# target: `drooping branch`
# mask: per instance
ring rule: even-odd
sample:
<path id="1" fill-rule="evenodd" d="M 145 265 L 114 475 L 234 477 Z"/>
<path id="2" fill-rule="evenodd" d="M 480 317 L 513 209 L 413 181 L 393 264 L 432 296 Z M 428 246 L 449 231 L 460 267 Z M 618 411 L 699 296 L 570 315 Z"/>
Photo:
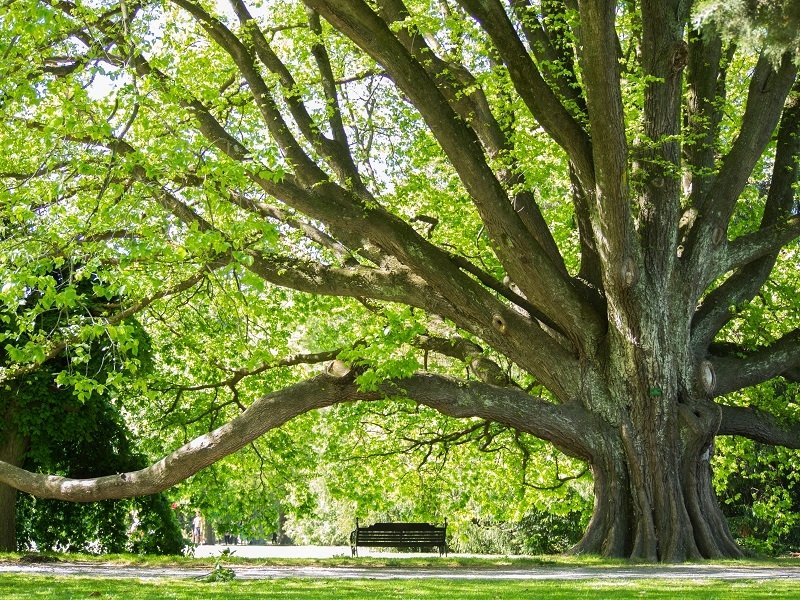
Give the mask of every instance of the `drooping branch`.
<path id="1" fill-rule="evenodd" d="M 729 354 L 712 358 L 716 374 L 717 383 L 715 393 L 721 395 L 760 383 L 780 375 L 786 371 L 800 366 L 800 328 L 785 335 L 768 346 L 764 347 L 753 352 L 740 352 L 735 355 Z"/>
<path id="2" fill-rule="evenodd" d="M 769 445 L 777 445 L 795 449 L 800 448 L 800 424 L 789 424 L 781 422 L 772 414 L 749 407 L 737 407 L 724 405 L 720 406 L 722 418 L 717 435 L 733 435 L 740 436 Z"/>
<path id="3" fill-rule="evenodd" d="M 360 397 L 351 378 L 339 379 L 325 374 L 310 380 L 299 383 L 259 399 L 246 410 L 218 429 L 194 439 L 154 464 L 142 470 L 90 479 L 74 479 L 34 473 L 0 462 L 0 481 L 17 489 L 40 497 L 82 502 L 138 496 L 160 492 L 186 479 L 198 471 L 235 452 L 271 429 L 281 426 L 292 418 L 309 411 Z"/>
<path id="4" fill-rule="evenodd" d="M 265 433 L 308 411 L 344 402 L 376 400 L 387 396 L 408 398 L 456 418 L 479 417 L 531 433 L 565 447 L 577 456 L 586 458 L 589 454 L 592 435 L 600 425 L 578 408 L 557 406 L 530 396 L 519 390 L 500 388 L 477 382 L 465 382 L 437 375 L 421 374 L 393 383 L 385 383 L 383 391 L 366 393 L 358 390 L 351 373 L 347 372 L 340 377 L 325 374 L 269 394 L 256 401 L 246 410 L 221 427 L 189 442 L 154 464 L 142 470 L 89 479 L 74 479 L 30 472 L 0 461 L 0 482 L 39 497 L 81 502 L 130 497 L 156 493 L 186 479 L 203 468 L 235 452 Z"/>

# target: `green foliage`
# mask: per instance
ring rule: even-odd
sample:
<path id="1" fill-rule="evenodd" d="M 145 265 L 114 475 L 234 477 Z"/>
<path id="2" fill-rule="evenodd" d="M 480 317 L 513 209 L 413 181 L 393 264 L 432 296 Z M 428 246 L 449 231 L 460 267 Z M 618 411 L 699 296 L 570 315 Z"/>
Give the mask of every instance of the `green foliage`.
<path id="1" fill-rule="evenodd" d="M 226 548 L 215 560 L 212 571 L 200 580 L 206 583 L 216 583 L 232 581 L 236 576 L 235 572 L 230 568 L 224 566 L 224 561 L 233 555 L 236 552 Z"/>
<path id="2" fill-rule="evenodd" d="M 329 350 L 355 367 L 363 391 L 423 369 L 455 376 L 473 375 L 459 359 L 428 356 L 414 346 L 420 334 L 473 337 L 435 316 L 397 304 L 302 293 L 267 283 L 254 268 L 254 254 L 278 265 L 281 276 L 293 271 L 288 258 L 306 260 L 321 269 L 370 263 L 368 245 L 344 257 L 304 232 L 337 236 L 335 225 L 274 198 L 253 180 L 294 181 L 294 160 L 281 150 L 229 55 L 178 5 L 149 3 L 124 27 L 118 44 L 78 42 L 74 32 L 98 21 L 97 10 L 118 19 L 119 1 L 77 2 L 74 19 L 60 9 L 73 5 L 17 0 L 4 7 L 0 31 L 0 146 L 0 374 L 14 427 L 30 441 L 27 466 L 81 477 L 137 468 L 145 463 L 137 450 L 156 457 L 231 419 L 257 398 L 321 371 L 312 358 L 289 367 L 282 360 Z M 343 406 L 298 418 L 170 492 L 183 507 L 199 508 L 215 531 L 263 539 L 286 517 L 289 532 L 300 540 L 337 541 L 350 529 L 354 517 L 443 521 L 446 517 L 462 546 L 529 551 L 566 548 L 590 509 L 591 485 L 583 464 L 538 441 L 490 422 L 452 420 L 430 410 L 396 400 L 361 406 Z M 252 2 L 257 20 L 269 13 L 270 44 L 294 79 L 292 88 L 266 65 L 257 67 L 282 110 L 292 100 L 305 101 L 312 127 L 329 136 L 333 104 L 322 92 L 312 46 L 325 41 L 354 158 L 364 182 L 380 204 L 446 252 L 465 257 L 501 282 L 506 275 L 467 190 L 418 112 L 370 57 L 323 21 L 320 34 L 302 25 L 308 17 L 301 2 Z M 408 18 L 394 24 L 432 45 L 446 64 L 440 80 L 459 77 L 452 64 L 463 64 L 474 76 L 456 95 L 482 90 L 509 144 L 486 158 L 503 183 L 524 174 L 520 190 L 533 194 L 572 275 L 578 272 L 581 257 L 568 162 L 518 96 L 485 33 L 456 9 L 410 0 Z M 23 499 L 21 528 L 40 544 L 80 548 L 96 540 L 103 549 L 175 551 L 180 539 L 171 510 L 160 498 L 76 508 Z M 698 23 L 720 28 L 727 39 L 768 49 L 775 56 L 798 45 L 798 2 L 706 1 L 697 4 Z M 774 340 L 797 323 L 796 247 L 788 249 L 780 268 L 755 301 L 739 307 L 724 335 L 751 350 Z M 775 481 L 755 481 L 758 464 L 776 465 L 780 459 L 760 450 L 745 464 L 743 450 L 720 443 L 717 456 L 749 474 L 718 468 L 719 494 L 748 507 L 771 549 L 787 546 L 785 524 L 764 529 L 764 515 L 779 509 L 793 525 L 797 509 Z M 640 67 L 642 24 L 631 3 L 621 3 L 617 13 L 627 134 L 631 146 L 647 153 L 667 141 L 644 139 L 644 92 L 656 81 Z M 725 109 L 716 151 L 724 153 L 738 133 L 753 58 L 735 55 L 725 63 Z M 737 205 L 730 236 L 754 230 L 771 166 L 766 157 Z M 241 162 L 226 154 L 197 129 L 197 102 L 250 152 Z M 730 400 L 780 412 L 781 418 L 796 418 L 796 403 L 784 403 L 777 393 L 755 393 Z M 547 26 L 566 32 L 565 42 L 573 41 L 578 15 L 533 3 Z M 538 393 L 534 379 L 503 358 L 486 351 L 519 386 Z M 86 62 L 57 76 L 45 68 L 76 54 Z M 539 64 L 545 75 L 563 74 L 572 55 Z M 109 320 L 122 309 L 139 306 L 139 323 Z M 135 47 L 161 75 L 133 70 Z M 125 539 L 130 511 L 139 511 L 140 529 Z M 316 161 L 326 148 L 302 143 Z M 218 17 L 239 34 L 239 24 L 224 13 Z M 323 185 L 304 190 L 329 200 Z M 576 100 L 566 106 L 582 122 Z M 34 373 L 18 378 L 13 373 L 31 367 Z M 761 494 L 744 498 L 758 483 Z"/>
<path id="3" fill-rule="evenodd" d="M 160 494 L 130 500 L 110 501 L 82 504 L 40 499 L 25 495 L 17 496 L 17 537 L 20 547 L 32 547 L 70 552 L 132 552 L 174 554 L 181 553 L 184 544 L 181 531 L 164 495 Z M 136 470 L 147 466 L 148 461 L 131 447 L 129 433 L 116 409 L 104 398 L 95 397 L 78 405 L 73 404 L 73 412 L 66 411 L 65 427 L 61 430 L 50 421 L 39 422 L 40 427 L 30 430 L 31 448 L 24 466 L 29 469 L 62 474 L 73 477 L 87 477 Z"/>
<path id="4" fill-rule="evenodd" d="M 102 285 L 99 276 L 69 262 L 56 269 L 53 262 L 44 261 L 29 271 L 26 281 L 19 277 L 21 271 L 6 284 L 2 314 L 6 325 L 0 333 L 7 342 L 0 354 L 1 366 L 13 371 L 19 364 L 42 363 L 40 367 L 11 379 L 4 386 L 2 409 L 7 418 L 0 426 L 0 434 L 16 433 L 26 440 L 25 468 L 75 477 L 84 477 L 142 469 L 149 461 L 134 448 L 120 408 L 120 395 L 131 382 L 124 379 L 150 367 L 149 338 L 140 324 L 130 319 L 117 324 L 105 324 L 98 318 L 120 299 Z M 76 504 L 17 495 L 17 538 L 19 547 L 52 548 L 67 551 L 180 553 L 183 546 L 182 534 L 163 494 L 132 500 Z M 65 352 L 47 358 L 47 347 L 64 339 L 64 330 L 74 334 L 76 325 L 81 329 L 66 342 Z"/>
<path id="5" fill-rule="evenodd" d="M 699 24 L 708 25 L 715 28 L 728 38 L 738 43 L 758 50 L 763 49 L 778 63 L 781 55 L 787 52 L 794 52 L 796 61 L 800 47 L 800 6 L 795 0 L 704 0 L 697 3 L 694 9 L 694 17 Z"/>
<path id="6" fill-rule="evenodd" d="M 461 526 L 450 545 L 451 551 L 469 553 L 516 555 L 534 555 L 557 554 L 566 552 L 582 538 L 589 512 L 576 511 L 561 515 L 556 511 L 540 511 L 532 509 L 516 522 L 505 523 L 492 520 L 482 521 L 477 520 Z"/>
<path id="7" fill-rule="evenodd" d="M 800 462 L 800 456 L 796 450 L 766 446 L 749 440 L 734 438 L 720 438 L 717 443 L 717 455 L 714 460 L 715 488 L 732 531 L 742 546 L 760 554 L 777 555 L 800 551 L 800 487 L 798 483 L 797 466 Z"/>

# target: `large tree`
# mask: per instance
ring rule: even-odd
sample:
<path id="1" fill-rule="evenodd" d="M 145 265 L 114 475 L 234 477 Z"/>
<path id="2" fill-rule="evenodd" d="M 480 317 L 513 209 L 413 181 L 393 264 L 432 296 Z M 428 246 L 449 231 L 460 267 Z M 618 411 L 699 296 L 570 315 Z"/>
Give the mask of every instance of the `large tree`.
<path id="1" fill-rule="evenodd" d="M 33 265 L 77 254 L 101 278 L 94 292 L 141 296 L 116 316 L 64 322 L 58 342 L 17 349 L 18 366 L 3 368 L 3 379 L 25 370 L 141 310 L 165 322 L 163 302 L 189 307 L 200 290 L 219 289 L 250 346 L 230 348 L 224 362 L 209 349 L 207 380 L 181 391 L 223 390 L 243 412 L 222 426 L 191 441 L 145 470 L 80 481 L 36 474 L 0 462 L 0 481 L 39 496 L 85 501 L 161 491 L 304 412 L 345 402 L 408 398 L 452 417 L 480 419 L 541 438 L 590 465 L 596 494 L 593 516 L 577 551 L 669 561 L 740 554 L 714 497 L 709 462 L 717 435 L 740 435 L 768 444 L 800 447 L 799 423 L 730 402 L 726 395 L 777 377 L 796 378 L 800 364 L 800 331 L 792 288 L 771 283 L 796 261 L 800 219 L 796 214 L 800 113 L 795 54 L 758 53 L 693 20 L 690 1 L 486 1 L 319 0 L 262 2 L 13 0 L 4 4 L 2 59 L 4 222 L 23 224 L 21 238 L 3 240 L 4 301 L 20 296 Z M 274 369 L 333 358 L 325 373 L 284 385 L 250 403 L 239 387 Z M 740 317 L 754 301 L 784 313 L 780 327 L 760 336 L 742 330 Z M 292 317 L 314 352 L 281 357 L 279 339 Z M 453 362 L 467 362 L 470 378 L 453 377 Z M 190 367 L 164 359 L 177 380 Z M 261 326 L 249 329 L 254 302 L 262 312 Z M 186 334 L 173 323 L 174 345 Z"/>

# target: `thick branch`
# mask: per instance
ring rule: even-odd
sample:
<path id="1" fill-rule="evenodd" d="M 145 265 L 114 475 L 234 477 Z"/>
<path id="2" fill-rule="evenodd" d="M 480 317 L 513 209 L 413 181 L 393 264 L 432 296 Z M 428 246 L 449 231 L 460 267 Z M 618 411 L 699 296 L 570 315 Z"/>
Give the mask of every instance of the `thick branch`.
<path id="1" fill-rule="evenodd" d="M 326 19 L 357 43 L 376 60 L 385 66 L 387 71 L 418 109 L 448 156 L 473 199 L 487 230 L 495 241 L 496 252 L 511 277 L 523 290 L 526 296 L 564 330 L 577 339 L 599 335 L 601 327 L 598 317 L 540 247 L 530 244 L 531 236 L 511 205 L 507 195 L 487 163 L 474 132 L 461 121 L 423 67 L 412 57 L 385 23 L 363 1 L 307 0 L 307 4 L 319 11 Z"/>
<path id="2" fill-rule="evenodd" d="M 732 356 L 716 357 L 712 359 L 716 373 L 716 384 L 715 394 L 721 395 L 760 383 L 780 375 L 784 372 L 800 366 L 800 328 L 787 334 L 773 343 L 754 352 L 746 354 L 741 358 Z"/>
<path id="3" fill-rule="evenodd" d="M 229 0 L 247 35 L 251 37 L 255 53 L 265 66 L 280 78 L 284 98 L 295 121 L 304 137 L 328 162 L 336 172 L 341 182 L 351 181 L 360 189 L 364 187 L 350 154 L 347 139 L 341 119 L 341 115 L 330 66 L 324 47 L 320 42 L 313 45 L 312 52 L 317 59 L 325 93 L 329 100 L 330 123 L 335 139 L 329 139 L 323 134 L 308 112 L 297 91 L 296 81 L 289 70 L 273 50 L 242 0 Z M 318 17 L 310 14 L 309 21 L 312 30 L 317 36 L 321 34 Z M 234 35 L 228 31 L 226 37 Z M 219 29 L 221 23 L 214 26 Z"/>
<path id="4" fill-rule="evenodd" d="M 557 344 L 537 323 L 513 310 L 460 270 L 445 252 L 430 243 L 403 220 L 330 181 L 315 181 L 307 188 L 301 179 L 285 173 L 280 180 L 261 176 L 247 147 L 229 133 L 204 104 L 182 89 L 176 96 L 178 104 L 195 116 L 202 134 L 225 155 L 247 166 L 246 173 L 262 190 L 326 225 L 326 230 L 352 248 L 369 245 L 376 256 L 372 261 L 385 267 L 377 270 L 337 270 L 284 258 L 253 254 L 253 268 L 271 282 L 313 292 L 401 301 L 451 319 L 533 373 L 561 397 L 576 397 L 569 366 L 576 362 L 573 354 Z M 485 160 L 473 135 L 458 119 L 421 66 L 410 57 L 384 23 L 366 6 L 358 2 L 345 4 L 343 11 L 356 10 L 355 20 L 366 18 L 376 35 L 364 40 L 364 28 L 358 28 L 359 40 L 396 68 L 407 90 L 412 90 L 423 109 L 432 109 L 446 133 L 448 148 L 482 209 L 483 219 L 499 240 L 500 255 L 512 268 L 512 280 L 529 285 L 525 292 L 531 304 L 543 304 L 550 319 L 577 339 L 599 334 L 602 326 L 596 313 L 543 252 L 530 252 L 530 236 Z M 241 69 L 250 73 L 249 81 L 258 86 L 263 84 L 246 47 L 190 0 L 176 0 L 204 22 L 211 37 L 228 47 Z M 176 88 L 171 79 L 150 65 L 144 56 L 132 51 L 128 61 L 140 76 L 152 77 L 167 89 Z M 259 101 L 264 117 L 273 109 L 266 94 Z M 112 38 L 120 33 L 112 28 L 105 34 Z M 305 181 L 314 180 L 313 174 L 306 173 Z"/>
<path id="5" fill-rule="evenodd" d="M 711 31 L 700 31 L 692 30 L 689 35 L 688 50 L 689 50 L 686 74 L 687 89 L 686 94 L 686 120 L 687 140 L 683 149 L 686 160 L 691 170 L 690 178 L 691 184 L 690 194 L 695 206 L 708 191 L 708 186 L 715 163 L 715 142 L 722 115 L 719 99 L 724 92 L 724 73 L 721 68 L 722 54 L 722 42 L 720 36 Z"/>
<path id="6" fill-rule="evenodd" d="M 312 46 L 312 53 L 315 58 L 320 75 L 328 109 L 328 120 L 335 142 L 339 145 L 338 152 L 334 151 L 339 163 L 344 165 L 343 171 L 349 171 L 350 176 L 359 187 L 364 188 L 351 154 L 348 138 L 342 118 L 342 113 L 337 91 L 337 87 L 327 50 L 322 40 L 322 28 L 319 15 L 314 10 L 308 9 L 309 25 L 318 39 Z"/>
<path id="7" fill-rule="evenodd" d="M 330 267 L 314 262 L 294 257 L 266 255 L 251 249 L 248 253 L 252 258 L 252 264 L 247 267 L 264 280 L 276 285 L 310 293 L 338 296 L 366 298 L 399 302 L 434 312 L 441 311 L 446 313 L 445 304 L 427 283 L 406 270 L 400 269 L 392 271 L 355 265 L 345 268 Z"/>
<path id="8" fill-rule="evenodd" d="M 530 396 L 521 391 L 474 382 L 465 382 L 431 374 L 422 374 L 384 386 L 384 392 L 365 393 L 359 391 L 350 374 L 340 377 L 321 375 L 270 394 L 256 401 L 245 411 L 218 429 L 196 438 L 149 467 L 142 470 L 90 479 L 73 479 L 29 472 L 0 461 L 0 482 L 40 497 L 82 502 L 137 496 L 159 492 L 186 479 L 203 468 L 235 452 L 265 433 L 308 411 L 350 401 L 379 399 L 388 394 L 393 397 L 405 397 L 457 418 L 477 417 L 497 422 L 551 441 L 581 457 L 588 458 L 593 434 L 599 426 L 590 416 L 577 407 L 557 406 Z"/>
<path id="9" fill-rule="evenodd" d="M 757 232 L 739 238 L 728 245 L 713 273 L 716 277 L 722 275 L 732 268 L 738 269 L 725 282 L 705 298 L 692 323 L 692 337 L 697 352 L 704 352 L 718 331 L 729 321 L 733 314 L 728 308 L 751 300 L 766 280 L 773 268 L 781 246 L 797 236 L 797 216 L 790 216 L 795 196 L 794 187 L 798 179 L 800 156 L 800 85 L 796 83 L 783 112 L 777 137 L 776 150 L 770 186 L 761 222 Z"/>
<path id="10" fill-rule="evenodd" d="M 578 1 L 580 12 L 580 37 L 582 45 L 579 57 L 582 70 L 591 130 L 596 188 L 583 187 L 587 194 L 593 194 L 593 198 L 588 202 L 598 253 L 605 268 L 604 279 L 605 288 L 610 297 L 620 297 L 636 278 L 630 265 L 641 265 L 630 206 L 628 183 L 628 147 L 625 131 L 625 122 L 620 81 L 620 68 L 617 51 L 619 43 L 615 29 L 616 1 Z"/>
<path id="11" fill-rule="evenodd" d="M 738 199 L 754 167 L 770 140 L 796 76 L 796 68 L 792 59 L 787 56 L 777 72 L 767 59 L 762 56 L 755 70 L 749 89 L 747 103 L 740 131 L 732 147 L 723 160 L 720 172 L 696 207 L 697 215 L 685 245 L 689 272 L 699 274 L 698 287 L 694 292 L 699 294 L 715 276 L 712 257 L 720 251 L 722 242 L 726 239 L 728 224 Z"/>
<path id="12" fill-rule="evenodd" d="M 260 74 L 248 49 L 238 37 L 234 34 L 218 19 L 212 16 L 199 5 L 189 0 L 171 0 L 192 15 L 215 42 L 228 53 L 247 82 L 252 91 L 254 100 L 272 137 L 279 145 L 303 182 L 309 185 L 314 185 L 327 180 L 327 176 L 303 149 L 293 135 L 284 120 L 266 84 Z"/>
<path id="13" fill-rule="evenodd" d="M 720 262 L 718 271 L 722 273 L 745 266 L 767 255 L 773 255 L 790 242 L 800 236 L 800 217 L 794 216 L 784 221 L 740 237 L 728 244 L 724 258 Z"/>
<path id="14" fill-rule="evenodd" d="M 300 231 L 309 240 L 329 249 L 344 262 L 352 259 L 352 253 L 344 244 L 330 236 L 326 232 L 310 223 L 290 216 L 287 211 L 279 207 L 259 201 L 254 201 L 239 194 L 233 193 L 228 193 L 229 199 L 240 207 L 255 211 L 263 217 L 274 219 L 293 229 Z"/>
<path id="15" fill-rule="evenodd" d="M 351 380 L 322 375 L 310 380 L 299 383 L 259 399 L 245 411 L 218 429 L 196 438 L 149 467 L 142 470 L 90 479 L 75 479 L 32 473 L 0 461 L 0 481 L 15 488 L 39 497 L 84 502 L 138 496 L 160 492 L 186 479 L 198 471 L 235 452 L 273 428 L 281 426 L 292 418 L 309 411 L 359 397 L 357 390 Z"/>
<path id="16" fill-rule="evenodd" d="M 717 435 L 735 435 L 744 437 L 764 444 L 784 446 L 790 448 L 800 448 L 800 424 L 786 424 L 779 421 L 772 414 L 749 407 L 720 406 L 722 418 Z"/>
<path id="17" fill-rule="evenodd" d="M 483 348 L 467 339 L 458 336 L 449 338 L 427 335 L 421 335 L 415 341 L 415 345 L 421 349 L 426 351 L 430 351 L 461 360 L 466 361 L 483 353 Z"/>
<path id="18" fill-rule="evenodd" d="M 589 459 L 597 432 L 603 427 L 597 419 L 577 405 L 556 405 L 512 387 L 499 387 L 475 381 L 465 382 L 430 374 L 422 374 L 398 383 L 396 388 L 412 400 L 433 408 L 446 415 L 458 418 L 477 417 L 496 422 L 551 442 L 580 458 Z"/>
<path id="19" fill-rule="evenodd" d="M 530 48 L 536 58 L 543 76 L 558 93 L 566 108 L 578 118 L 586 119 L 586 106 L 576 74 L 574 60 L 574 44 L 567 34 L 569 27 L 565 14 L 567 9 L 566 3 L 560 0 L 548 0 L 542 3 L 542 11 L 550 26 L 545 26 L 539 18 L 530 0 L 509 0 L 520 22 L 521 27 Z"/>
<path id="20" fill-rule="evenodd" d="M 644 140 L 636 150 L 638 164 L 639 196 L 638 232 L 643 241 L 645 268 L 649 276 L 659 288 L 669 279 L 675 263 L 678 231 L 675 225 L 680 211 L 680 144 L 678 140 L 681 128 L 682 73 L 687 61 L 688 50 L 683 38 L 683 28 L 688 16 L 689 3 L 680 0 L 642 0 L 642 30 L 641 59 L 644 76 L 650 79 L 644 90 Z M 662 275 L 662 281 L 656 281 L 657 273 Z"/>
<path id="21" fill-rule="evenodd" d="M 480 381 L 499 386 L 507 386 L 512 384 L 508 374 L 494 361 L 482 355 L 484 349 L 468 340 L 460 337 L 446 338 L 424 335 L 416 339 L 414 345 L 426 351 L 431 351 L 461 360 L 468 364 L 471 371 Z"/>
<path id="22" fill-rule="evenodd" d="M 409 52 L 432 77 L 454 110 L 474 130 L 489 157 L 501 163 L 507 162 L 513 154 L 513 146 L 508 132 L 503 129 L 495 117 L 486 95 L 474 77 L 464 66 L 445 61 L 435 54 L 417 30 L 408 30 L 406 25 L 398 30 L 397 36 Z M 533 238 L 547 254 L 560 271 L 566 274 L 566 267 L 550 230 L 523 174 L 510 165 L 498 168 L 497 177 L 509 189 L 515 189 L 513 201 L 514 208 Z M 405 23 L 410 14 L 401 0 L 380 0 L 382 13 L 390 25 Z"/>
<path id="23" fill-rule="evenodd" d="M 536 119 L 553 139 L 557 143 L 567 152 L 584 186 L 589 189 L 593 188 L 594 176 L 591 145 L 589 137 L 580 124 L 565 107 L 544 79 L 520 40 L 502 5 L 496 0 L 479 2 L 475 0 L 459 0 L 462 5 L 481 25 L 491 38 L 507 69 L 517 92 Z"/>

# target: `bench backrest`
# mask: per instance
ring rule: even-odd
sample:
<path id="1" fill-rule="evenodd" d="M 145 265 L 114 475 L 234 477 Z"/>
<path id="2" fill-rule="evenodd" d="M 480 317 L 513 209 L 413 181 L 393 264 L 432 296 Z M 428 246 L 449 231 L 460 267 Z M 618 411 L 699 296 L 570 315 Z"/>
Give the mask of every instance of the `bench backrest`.
<path id="1" fill-rule="evenodd" d="M 367 546 L 411 546 L 442 545 L 446 543 L 446 527 L 440 527 L 427 523 L 376 523 L 367 527 L 358 527 L 355 531 L 355 541 L 358 545 Z"/>

